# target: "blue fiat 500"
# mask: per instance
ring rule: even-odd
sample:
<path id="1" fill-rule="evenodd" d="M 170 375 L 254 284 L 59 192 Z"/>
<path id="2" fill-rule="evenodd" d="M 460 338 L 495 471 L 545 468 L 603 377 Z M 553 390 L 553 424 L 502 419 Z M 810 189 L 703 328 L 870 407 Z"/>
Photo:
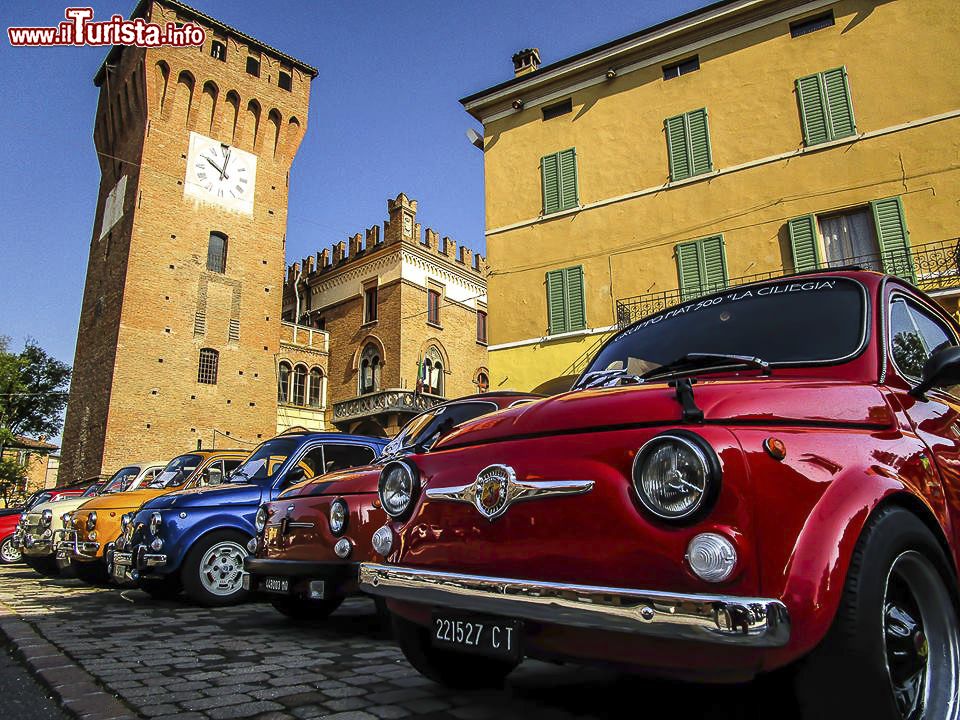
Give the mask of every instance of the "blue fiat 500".
<path id="1" fill-rule="evenodd" d="M 264 442 L 221 484 L 166 494 L 148 501 L 134 514 L 123 516 L 123 531 L 113 553 L 110 572 L 117 582 L 132 581 L 154 597 L 169 598 L 183 592 L 194 601 L 209 606 L 233 604 L 244 599 L 247 593 L 243 586 L 243 562 L 248 552 L 248 543 L 255 537 L 254 518 L 261 503 L 275 499 L 283 489 L 295 483 L 330 472 L 370 463 L 387 443 L 387 439 L 335 433 L 288 432 Z"/>

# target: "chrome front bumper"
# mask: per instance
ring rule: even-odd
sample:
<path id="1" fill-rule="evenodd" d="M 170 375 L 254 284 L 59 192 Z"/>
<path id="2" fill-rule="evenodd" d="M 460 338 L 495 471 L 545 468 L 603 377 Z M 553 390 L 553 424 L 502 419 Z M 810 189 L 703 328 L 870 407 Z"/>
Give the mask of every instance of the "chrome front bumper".
<path id="1" fill-rule="evenodd" d="M 153 554 L 140 551 L 147 549 L 143 546 L 137 546 L 133 552 L 114 551 L 113 556 L 113 563 L 117 565 L 123 565 L 135 570 L 139 570 L 167 565 L 167 556 L 164 554 Z"/>
<path id="2" fill-rule="evenodd" d="M 56 550 L 58 558 L 72 558 L 90 560 L 95 560 L 97 551 L 102 547 L 99 542 L 79 542 L 77 531 L 74 530 L 70 531 L 62 531 L 62 539 L 56 543 Z"/>
<path id="3" fill-rule="evenodd" d="M 21 536 L 20 544 L 19 546 L 23 553 L 29 556 L 44 556 L 53 554 L 55 548 L 56 534 L 61 531 L 52 532 L 49 536 L 39 535 L 32 533 L 28 531 L 24 531 Z"/>
<path id="4" fill-rule="evenodd" d="M 780 600 L 716 595 L 690 594 L 685 595 L 655 591 L 532 581 L 429 571 L 363 562 L 359 572 L 360 589 L 369 594 L 416 603 L 525 619 L 552 624 L 708 643 L 749 647 L 781 647 L 790 639 L 790 619 L 786 608 Z"/>

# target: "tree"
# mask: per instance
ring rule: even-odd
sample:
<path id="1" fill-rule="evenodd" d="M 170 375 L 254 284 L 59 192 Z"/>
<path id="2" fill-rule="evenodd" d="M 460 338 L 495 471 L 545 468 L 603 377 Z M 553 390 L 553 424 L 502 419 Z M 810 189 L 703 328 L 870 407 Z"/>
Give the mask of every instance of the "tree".
<path id="1" fill-rule="evenodd" d="M 70 366 L 52 357 L 32 340 L 27 340 L 22 351 L 18 353 L 11 352 L 9 338 L 0 336 L 0 461 L 6 447 L 14 442 L 17 435 L 35 436 L 40 435 L 55 436 L 61 431 L 71 372 Z M 0 486 L 16 481 L 16 473 L 4 462 L 0 470 Z M 7 494 L 4 488 L 0 487 L 0 497 Z"/>

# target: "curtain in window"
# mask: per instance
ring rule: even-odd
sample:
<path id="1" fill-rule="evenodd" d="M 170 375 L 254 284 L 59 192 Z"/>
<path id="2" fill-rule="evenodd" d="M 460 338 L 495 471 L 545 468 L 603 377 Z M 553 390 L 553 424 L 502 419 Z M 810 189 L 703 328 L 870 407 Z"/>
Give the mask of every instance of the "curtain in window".
<path id="1" fill-rule="evenodd" d="M 868 209 L 858 211 L 818 218 L 821 233 L 828 263 L 833 266 L 848 264 L 855 259 L 858 264 L 865 268 L 883 271 L 872 218 Z"/>

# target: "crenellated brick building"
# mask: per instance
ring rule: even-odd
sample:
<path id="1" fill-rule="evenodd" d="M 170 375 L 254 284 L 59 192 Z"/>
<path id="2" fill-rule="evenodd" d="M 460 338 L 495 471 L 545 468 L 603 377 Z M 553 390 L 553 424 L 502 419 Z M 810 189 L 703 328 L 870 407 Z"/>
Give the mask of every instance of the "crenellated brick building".
<path id="1" fill-rule="evenodd" d="M 486 262 L 481 256 L 417 222 L 417 202 L 402 193 L 387 202 L 388 220 L 316 254 L 288 267 L 283 301 L 284 319 L 325 331 L 329 337 L 329 368 L 321 388 L 326 421 L 340 430 L 380 435 L 391 434 L 413 414 L 445 398 L 474 393 L 488 389 L 486 337 Z M 279 365 L 281 409 L 311 396 L 312 382 L 308 377 L 305 390 L 297 389 L 307 365 Z"/>

